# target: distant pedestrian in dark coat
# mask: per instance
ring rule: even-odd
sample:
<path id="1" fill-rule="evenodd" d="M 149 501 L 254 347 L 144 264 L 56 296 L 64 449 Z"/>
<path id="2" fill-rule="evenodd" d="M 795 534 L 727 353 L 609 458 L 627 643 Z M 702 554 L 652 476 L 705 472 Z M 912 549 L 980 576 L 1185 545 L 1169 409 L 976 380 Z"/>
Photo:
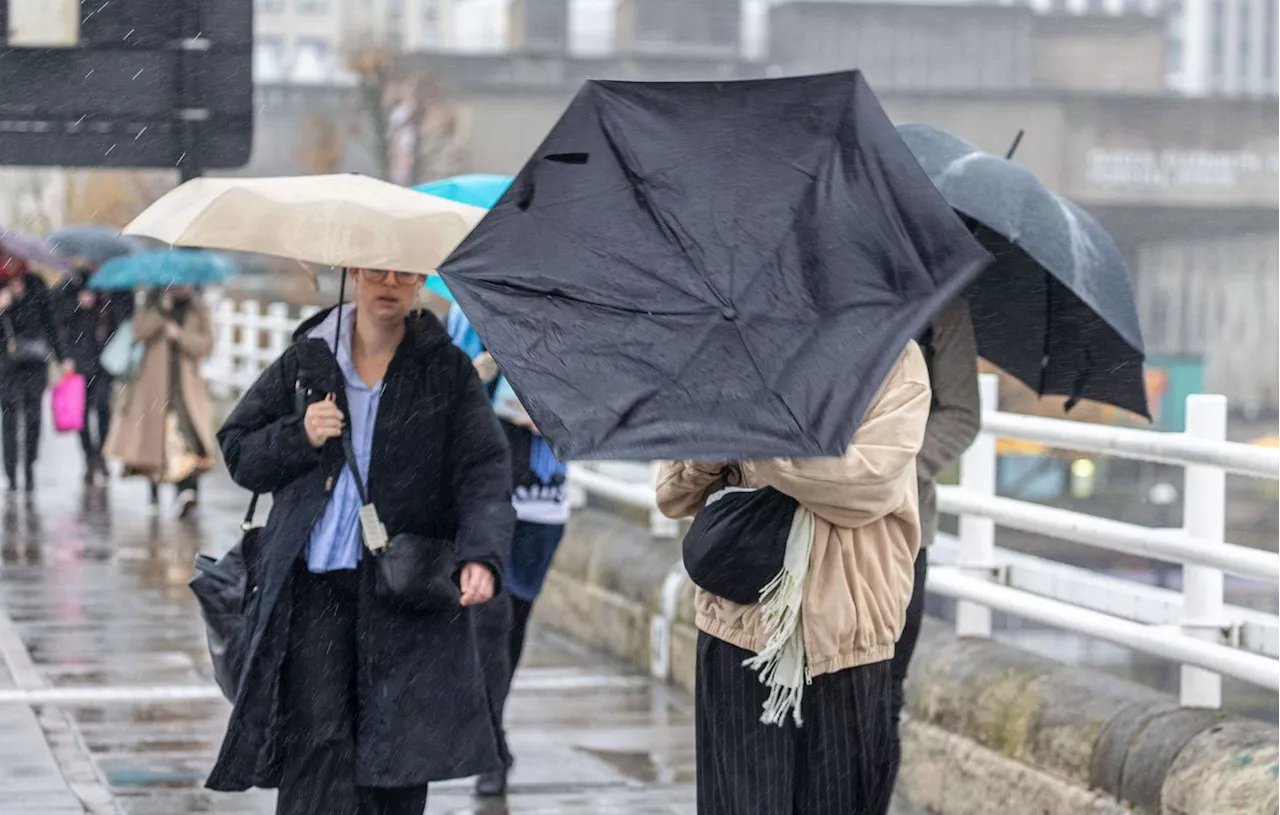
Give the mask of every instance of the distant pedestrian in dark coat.
<path id="1" fill-rule="evenodd" d="M 130 311 L 124 303 L 132 300 L 132 293 L 109 294 L 92 290 L 87 285 L 94 269 L 84 267 L 61 287 L 57 305 L 58 325 L 65 350 L 76 370 L 86 381 L 85 415 L 80 437 L 85 460 L 85 483 L 91 484 L 108 475 L 102 450 L 110 427 L 114 378 L 101 366 L 101 353 Z"/>
<path id="2" fill-rule="evenodd" d="M 24 264 L 6 256 L 0 256 L 0 422 L 3 432 L 3 456 L 8 492 L 16 492 L 18 488 L 18 466 L 21 458 L 27 493 L 33 493 L 35 488 L 34 466 L 38 456 L 42 421 L 43 395 L 49 383 L 49 366 L 55 359 L 61 362 L 64 372 L 74 372 L 74 364 L 66 359 L 54 322 L 49 288 L 38 275 L 27 270 Z"/>

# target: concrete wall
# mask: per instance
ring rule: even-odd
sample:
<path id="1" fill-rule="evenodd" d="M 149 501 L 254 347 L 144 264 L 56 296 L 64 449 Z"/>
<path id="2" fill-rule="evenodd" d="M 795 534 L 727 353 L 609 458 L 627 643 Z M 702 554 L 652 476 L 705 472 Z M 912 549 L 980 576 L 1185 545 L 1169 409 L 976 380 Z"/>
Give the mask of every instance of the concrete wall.
<path id="1" fill-rule="evenodd" d="M 1121 18 L 1063 15 L 1037 17 L 1035 21 L 1033 78 L 1036 85 L 1069 89 L 1158 93 L 1164 90 L 1167 60 L 1166 29 L 1167 23 L 1164 18 L 1139 16 Z"/>
<path id="2" fill-rule="evenodd" d="M 939 624 L 929 622 L 922 636 L 909 681 L 909 716 L 903 727 L 904 755 L 899 791 L 908 801 L 940 815 L 1277 815 L 1279 759 L 1277 728 L 1208 711 L 1183 710 L 1163 694 L 1085 669 L 1074 668 L 985 640 L 957 640 Z M 678 542 L 652 540 L 637 519 L 624 513 L 587 509 L 576 512 L 534 612 L 541 622 L 647 670 L 651 664 L 652 621 L 661 616 L 663 585 L 680 556 Z M 695 659 L 691 585 L 679 584 L 671 634 L 671 681 L 687 690 L 692 688 Z"/>
<path id="3" fill-rule="evenodd" d="M 857 67 L 865 73 L 873 86 L 881 91 L 891 88 L 965 89 L 1025 87 L 1031 85 L 1033 12 L 1027 6 L 920 5 L 881 3 L 814 2 L 803 0 L 773 6 L 769 15 L 769 64 L 784 73 L 818 73 Z"/>
<path id="4" fill-rule="evenodd" d="M 1232 408 L 1251 416 L 1280 406 L 1280 346 L 1277 342 L 1277 302 L 1280 297 L 1280 242 L 1275 234 L 1256 233 L 1210 237 L 1191 234 L 1186 237 L 1146 242 L 1141 245 L 1134 275 L 1140 321 L 1148 353 L 1203 359 L 1206 392 L 1226 394 Z"/>

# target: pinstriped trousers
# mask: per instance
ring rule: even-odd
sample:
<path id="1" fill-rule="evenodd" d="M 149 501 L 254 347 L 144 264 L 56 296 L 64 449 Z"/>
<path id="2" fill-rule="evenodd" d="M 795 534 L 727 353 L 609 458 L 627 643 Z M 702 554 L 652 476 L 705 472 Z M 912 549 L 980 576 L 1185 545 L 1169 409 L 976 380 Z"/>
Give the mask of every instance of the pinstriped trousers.
<path id="1" fill-rule="evenodd" d="M 784 726 L 766 725 L 758 721 L 769 693 L 756 674 L 741 664 L 753 654 L 700 632 L 698 642 L 696 693 L 696 758 L 698 813 L 702 815 L 869 815 L 880 811 L 891 794 L 893 717 L 891 661 L 886 661 L 813 678 L 802 699 L 803 727 L 796 727 L 790 719 Z"/>

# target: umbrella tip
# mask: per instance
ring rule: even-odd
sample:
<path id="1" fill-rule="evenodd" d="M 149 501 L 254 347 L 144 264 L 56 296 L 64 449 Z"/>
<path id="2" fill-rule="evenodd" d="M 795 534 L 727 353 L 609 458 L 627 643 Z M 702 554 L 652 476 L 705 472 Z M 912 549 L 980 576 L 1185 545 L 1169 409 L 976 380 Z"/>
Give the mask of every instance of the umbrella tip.
<path id="1" fill-rule="evenodd" d="M 1025 130 L 1020 129 L 1006 155 L 1006 159 L 1012 159 L 1022 140 L 1025 134 Z"/>

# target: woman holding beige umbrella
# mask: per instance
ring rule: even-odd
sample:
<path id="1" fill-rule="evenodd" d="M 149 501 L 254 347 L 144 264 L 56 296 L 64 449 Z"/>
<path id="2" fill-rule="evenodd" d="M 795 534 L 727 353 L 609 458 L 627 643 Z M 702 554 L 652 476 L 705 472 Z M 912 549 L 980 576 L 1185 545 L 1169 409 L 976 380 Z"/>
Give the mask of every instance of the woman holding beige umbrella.
<path id="1" fill-rule="evenodd" d="M 218 791 L 278 788 L 277 814 L 299 815 L 421 815 L 430 782 L 496 770 L 501 764 L 475 642 L 473 609 L 495 595 L 514 526 L 507 445 L 474 368 L 433 316 L 413 310 L 425 277 L 484 213 L 356 175 L 291 179 L 201 179 L 180 187 L 145 213 L 127 231 L 203 247 L 263 252 L 344 268 L 356 302 L 318 313 L 298 329 L 293 343 L 251 386 L 219 432 L 218 441 L 234 481 L 256 494 L 273 493 L 267 525 L 241 541 L 249 590 L 238 668 L 225 686 L 234 704 L 222 749 L 206 784 Z"/>

